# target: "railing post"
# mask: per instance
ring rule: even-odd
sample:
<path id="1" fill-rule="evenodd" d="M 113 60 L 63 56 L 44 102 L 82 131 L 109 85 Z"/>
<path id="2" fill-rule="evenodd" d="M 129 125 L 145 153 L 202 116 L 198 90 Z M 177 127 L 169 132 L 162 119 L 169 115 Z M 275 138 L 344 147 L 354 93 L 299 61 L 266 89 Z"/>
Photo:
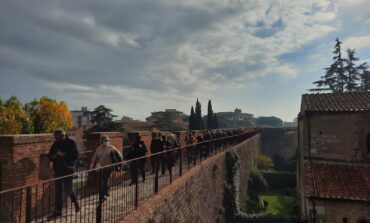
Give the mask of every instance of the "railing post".
<path id="1" fill-rule="evenodd" d="M 135 187 L 135 209 L 137 209 L 138 205 L 138 196 L 139 190 L 138 183 L 138 179 L 137 179 L 136 178 Z M 133 162 L 138 162 L 136 160 Z M 138 178 L 138 175 L 137 177 Z"/>
<path id="2" fill-rule="evenodd" d="M 98 178 L 98 204 L 96 208 L 96 223 L 101 223 L 102 221 L 102 209 L 103 197 L 101 196 L 102 194 L 102 175 L 102 170 L 101 168 L 98 172 L 97 170 Z"/>
<path id="3" fill-rule="evenodd" d="M 27 187 L 26 190 L 26 212 L 25 221 L 26 223 L 30 223 L 31 222 L 31 218 L 32 202 L 32 192 L 31 187 Z"/>
<path id="4" fill-rule="evenodd" d="M 180 162 L 179 169 L 179 176 L 182 176 L 182 162 L 183 164 L 182 159 L 182 149 L 180 146 L 179 151 Z"/>
<path id="5" fill-rule="evenodd" d="M 159 157 L 154 157 L 156 158 L 155 161 L 156 159 L 155 168 L 155 173 L 154 188 L 154 192 L 157 193 L 158 193 L 158 176 L 160 163 L 161 161 L 159 153 L 158 155 L 154 155 Z"/>
<path id="6" fill-rule="evenodd" d="M 196 148 L 193 144 L 192 146 L 193 160 L 193 166 L 197 165 L 196 164 L 196 150 L 197 146 Z"/>

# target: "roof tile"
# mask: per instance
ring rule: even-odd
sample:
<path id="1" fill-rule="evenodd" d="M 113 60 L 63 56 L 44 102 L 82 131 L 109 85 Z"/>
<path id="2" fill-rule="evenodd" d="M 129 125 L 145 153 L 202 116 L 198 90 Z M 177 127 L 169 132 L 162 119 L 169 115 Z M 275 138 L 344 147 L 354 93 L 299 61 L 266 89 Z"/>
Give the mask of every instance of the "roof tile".
<path id="1" fill-rule="evenodd" d="M 306 94 L 302 95 L 301 112 L 334 112 L 357 111 L 370 111 L 370 92 L 353 92 L 349 93 L 333 93 L 311 94 Z"/>
<path id="2" fill-rule="evenodd" d="M 305 163 L 305 173 L 304 177 L 305 185 L 305 192 L 306 196 L 312 197 L 332 199 L 344 199 L 349 200 L 370 201 L 370 165 L 350 164 L 313 163 Z"/>

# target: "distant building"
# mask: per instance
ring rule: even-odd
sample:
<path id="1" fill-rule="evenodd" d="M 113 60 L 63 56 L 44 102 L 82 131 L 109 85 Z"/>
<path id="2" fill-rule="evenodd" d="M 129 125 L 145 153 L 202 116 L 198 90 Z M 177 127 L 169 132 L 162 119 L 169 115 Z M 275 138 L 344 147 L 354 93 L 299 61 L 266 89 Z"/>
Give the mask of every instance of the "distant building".
<path id="1" fill-rule="evenodd" d="M 370 221 L 370 96 L 370 92 L 352 93 L 306 94 L 302 96 L 301 110 L 298 117 L 299 143 L 297 177 L 297 202 L 302 216 L 311 222 L 336 222 L 361 223 Z"/>
<path id="2" fill-rule="evenodd" d="M 80 127 L 91 124 L 90 123 L 91 117 L 91 113 L 88 109 L 87 107 L 82 107 L 81 110 L 75 110 L 71 111 L 72 116 L 73 120 L 73 127 Z"/>
<path id="3" fill-rule="evenodd" d="M 154 123 L 162 120 L 167 118 L 173 121 L 179 120 L 183 120 L 188 118 L 189 117 L 182 112 L 175 109 L 165 109 L 165 111 L 152 112 L 150 116 L 146 118 L 147 122 Z"/>
<path id="4" fill-rule="evenodd" d="M 242 109 L 237 108 L 232 112 L 219 112 L 215 113 L 216 117 L 217 117 L 218 123 L 220 128 L 226 128 L 245 127 L 250 127 L 254 125 L 254 118 L 253 114 L 246 113 L 242 113 Z"/>
<path id="5" fill-rule="evenodd" d="M 175 109 L 165 109 L 165 111 L 152 112 L 150 116 L 146 118 L 147 122 L 151 124 L 155 127 L 163 131 L 175 131 L 186 130 L 188 127 L 188 116 L 184 114 L 184 113 Z"/>

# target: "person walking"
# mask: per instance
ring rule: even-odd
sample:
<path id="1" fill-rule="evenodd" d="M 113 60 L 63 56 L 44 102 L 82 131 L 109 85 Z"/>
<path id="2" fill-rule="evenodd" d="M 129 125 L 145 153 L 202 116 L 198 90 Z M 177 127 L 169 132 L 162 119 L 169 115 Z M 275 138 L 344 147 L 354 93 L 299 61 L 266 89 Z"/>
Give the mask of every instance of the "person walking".
<path id="1" fill-rule="evenodd" d="M 53 134 L 55 140 L 50 149 L 48 155 L 49 161 L 53 163 L 54 177 L 58 178 L 70 175 L 74 173 L 79 155 L 76 144 L 73 140 L 68 138 L 65 133 L 63 129 L 56 129 Z M 63 178 L 55 180 L 55 208 L 53 213 L 47 219 L 54 219 L 61 216 L 63 205 L 63 190 L 67 193 L 71 200 L 74 205 L 75 212 L 80 212 L 80 207 L 77 198 L 76 194 L 73 187 L 73 176 Z"/>
<path id="2" fill-rule="evenodd" d="M 175 148 L 173 143 L 172 142 L 171 143 L 172 139 L 171 135 L 167 135 L 167 136 L 163 141 L 163 151 L 164 151 L 163 155 L 163 159 L 162 174 L 163 176 L 165 173 L 165 169 L 166 167 L 169 172 L 170 176 L 170 180 L 172 183 L 172 168 L 175 162 L 174 152 L 173 149 Z"/>
<path id="3" fill-rule="evenodd" d="M 193 159 L 194 152 L 194 148 L 193 145 L 196 140 L 194 137 L 193 133 L 189 131 L 189 133 L 188 131 L 185 137 L 186 147 L 187 148 L 186 152 L 187 150 L 188 165 L 190 165 L 190 164 Z"/>
<path id="4" fill-rule="evenodd" d="M 127 159 L 136 159 L 131 161 L 130 160 L 130 165 L 131 181 L 130 185 L 136 184 L 138 179 L 138 171 L 140 170 L 141 175 L 144 183 L 145 181 L 145 169 L 146 157 L 147 149 L 145 143 L 141 140 L 141 136 L 138 135 L 135 142 L 133 143 L 132 148 L 128 155 Z"/>
<path id="5" fill-rule="evenodd" d="M 123 160 L 122 155 L 114 146 L 110 144 L 110 140 L 108 136 L 102 136 L 100 140 L 101 145 L 97 148 L 92 158 L 90 169 L 93 169 L 98 164 L 103 168 L 99 170 L 99 172 L 101 181 L 101 185 L 101 189 L 99 192 L 100 199 L 104 201 L 109 195 L 109 180 L 112 170 L 116 169 L 118 170 L 119 169 L 119 165 L 122 161 Z M 111 165 L 117 162 L 117 166 L 113 166 Z"/>
<path id="6" fill-rule="evenodd" d="M 158 153 L 163 151 L 163 146 L 162 141 L 160 137 L 160 133 L 154 133 L 153 136 L 150 147 L 151 155 L 151 165 L 152 169 L 151 174 L 154 174 L 156 170 L 157 171 L 158 171 L 160 166 L 160 159 L 162 154 L 158 154 L 154 155 L 152 154 Z"/>

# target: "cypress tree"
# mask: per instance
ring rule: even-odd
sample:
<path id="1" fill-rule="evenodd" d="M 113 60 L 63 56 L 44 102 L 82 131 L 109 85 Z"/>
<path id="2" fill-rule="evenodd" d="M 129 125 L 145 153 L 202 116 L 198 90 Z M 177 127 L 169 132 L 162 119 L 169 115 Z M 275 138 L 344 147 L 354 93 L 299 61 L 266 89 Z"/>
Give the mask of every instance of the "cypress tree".
<path id="1" fill-rule="evenodd" d="M 195 130 L 195 124 L 196 118 L 194 110 L 194 108 L 192 105 L 189 119 L 189 130 Z"/>
<path id="2" fill-rule="evenodd" d="M 208 129 L 212 129 L 215 128 L 214 125 L 214 117 L 211 100 L 208 101 L 208 106 L 207 121 L 207 127 Z"/>
<path id="3" fill-rule="evenodd" d="M 195 128 L 196 130 L 200 130 L 204 128 L 203 122 L 202 120 L 201 105 L 198 99 L 197 99 L 196 103 L 195 112 L 196 121 L 195 122 Z"/>

